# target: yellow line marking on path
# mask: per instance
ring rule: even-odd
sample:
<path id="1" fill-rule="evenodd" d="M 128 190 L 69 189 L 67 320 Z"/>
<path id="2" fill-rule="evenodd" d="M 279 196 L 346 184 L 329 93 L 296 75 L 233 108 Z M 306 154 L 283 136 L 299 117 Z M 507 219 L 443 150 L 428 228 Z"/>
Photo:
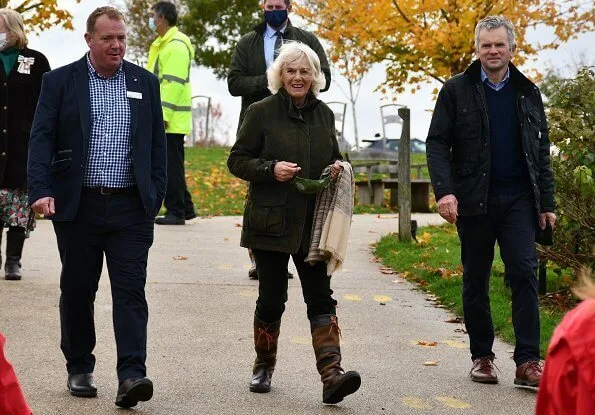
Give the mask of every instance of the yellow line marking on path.
<path id="1" fill-rule="evenodd" d="M 433 407 L 421 399 L 417 397 L 403 397 L 401 400 L 404 404 L 413 409 L 430 409 Z"/>
<path id="2" fill-rule="evenodd" d="M 472 408 L 472 405 L 466 402 L 459 400 L 455 398 L 442 396 L 439 396 L 435 398 L 446 406 L 450 408 L 459 409 L 467 409 Z"/>
<path id="3" fill-rule="evenodd" d="M 244 290 L 239 292 L 239 295 L 245 297 L 251 297 L 255 298 L 259 295 L 258 294 L 256 290 Z"/>
<path id="4" fill-rule="evenodd" d="M 216 269 L 221 270 L 232 270 L 233 268 L 233 266 L 229 264 L 221 264 L 216 267 Z"/>
<path id="5" fill-rule="evenodd" d="M 385 303 L 393 300 L 392 299 L 390 296 L 380 295 L 374 295 L 373 298 L 375 301 Z"/>
<path id="6" fill-rule="evenodd" d="M 345 294 L 343 297 L 345 300 L 357 302 L 361 301 L 361 297 L 359 295 L 351 294 Z"/>
<path id="7" fill-rule="evenodd" d="M 310 345 L 312 341 L 311 338 L 300 336 L 296 336 L 291 338 L 291 343 L 298 344 L 306 345 Z"/>
<path id="8" fill-rule="evenodd" d="M 453 340 L 444 340 L 439 342 L 447 345 L 450 347 L 460 349 L 468 349 L 469 347 L 469 345 L 465 343 L 459 341 Z"/>

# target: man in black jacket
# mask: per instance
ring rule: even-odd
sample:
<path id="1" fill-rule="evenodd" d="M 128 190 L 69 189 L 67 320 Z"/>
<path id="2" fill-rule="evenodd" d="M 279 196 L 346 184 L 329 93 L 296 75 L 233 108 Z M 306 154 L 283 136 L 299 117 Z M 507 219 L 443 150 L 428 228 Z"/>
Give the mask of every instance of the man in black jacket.
<path id="1" fill-rule="evenodd" d="M 461 245 L 461 257 L 463 265 L 463 304 L 465 323 L 469 336 L 473 365 L 470 375 L 474 382 L 498 383 L 493 363 L 494 355 L 492 348 L 494 335 L 489 302 L 489 280 L 494 253 L 494 245 L 497 240 L 505 267 L 506 279 L 512 291 L 512 318 L 516 339 L 514 359 L 517 366 L 515 384 L 538 387 L 542 371 L 539 361 L 539 313 L 537 292 L 535 232 L 555 224 L 553 176 L 550 164 L 547 122 L 539 90 L 510 63 L 515 48 L 514 29 L 510 21 L 501 16 L 488 16 L 478 23 L 475 30 L 476 51 L 479 57 L 466 71 L 447 81 L 438 96 L 427 140 L 428 165 L 440 215 L 450 223 L 456 223 Z"/>
<path id="2" fill-rule="evenodd" d="M 324 50 L 315 35 L 305 30 L 294 27 L 287 16 L 292 10 L 291 0 L 264 0 L 263 4 L 265 21 L 254 28 L 252 32 L 242 36 L 235 49 L 227 79 L 229 92 L 233 96 L 242 96 L 242 103 L 238 126 L 238 130 L 242 123 L 245 112 L 249 105 L 271 95 L 268 86 L 266 71 L 277 56 L 277 51 L 284 41 L 290 40 L 304 43 L 314 50 L 320 59 L 321 67 L 326 79 L 326 84 L 321 92 L 328 90 L 331 80 L 330 68 Z M 254 279 L 258 278 L 252 254 L 249 250 L 252 267 L 249 272 L 249 278 Z M 288 277 L 292 279 L 292 274 L 288 272 Z"/>
<path id="3" fill-rule="evenodd" d="M 113 323 L 117 349 L 117 372 L 119 384 L 115 404 L 127 409 L 152 398 L 154 385 L 146 375 L 148 307 L 145 295 L 148 253 L 153 242 L 154 219 L 161 206 L 166 188 L 166 141 L 158 80 L 155 75 L 123 59 L 126 48 L 127 30 L 124 15 L 114 7 L 104 6 L 96 9 L 88 16 L 85 38 L 90 51 L 78 61 L 44 74 L 40 95 L 31 131 L 28 164 L 29 202 L 34 211 L 52 219 L 62 266 L 60 281 L 60 296 L 61 348 L 66 359 L 67 385 L 71 395 L 79 397 L 93 397 L 98 394 L 93 375 L 96 360 L 93 353 L 96 343 L 94 304 L 105 257 L 111 286 L 113 310 Z"/>

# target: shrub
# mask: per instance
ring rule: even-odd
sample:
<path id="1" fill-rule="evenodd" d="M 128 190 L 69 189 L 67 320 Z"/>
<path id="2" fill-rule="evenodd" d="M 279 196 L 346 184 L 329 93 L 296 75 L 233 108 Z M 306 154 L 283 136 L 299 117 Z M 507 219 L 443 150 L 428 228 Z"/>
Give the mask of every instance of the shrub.
<path id="1" fill-rule="evenodd" d="M 577 270 L 583 266 L 594 268 L 595 256 L 593 249 L 595 245 L 595 190 L 593 184 L 593 173 L 595 169 L 595 118 L 593 112 L 595 105 L 595 79 L 593 67 L 582 67 L 574 79 L 557 79 L 549 78 L 546 93 L 550 90 L 547 104 L 551 142 L 555 145 L 558 151 L 552 158 L 556 191 L 557 214 L 558 218 L 554 233 L 555 244 L 552 249 L 538 248 L 542 258 L 552 260 L 560 268 L 572 268 Z"/>

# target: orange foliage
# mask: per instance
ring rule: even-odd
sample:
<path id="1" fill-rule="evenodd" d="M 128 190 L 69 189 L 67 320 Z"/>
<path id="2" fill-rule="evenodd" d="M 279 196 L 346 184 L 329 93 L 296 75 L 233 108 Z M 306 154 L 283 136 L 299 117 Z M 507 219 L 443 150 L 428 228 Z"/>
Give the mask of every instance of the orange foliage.
<path id="1" fill-rule="evenodd" d="M 331 56 L 345 56 L 349 51 L 363 61 L 361 65 L 354 65 L 353 72 L 365 70 L 367 64 L 384 61 L 387 65 L 387 78 L 381 89 L 403 92 L 406 85 L 414 85 L 414 90 L 420 88 L 422 84 L 433 79 L 444 82 L 452 76 L 465 70 L 475 57 L 474 29 L 477 22 L 488 15 L 501 14 L 510 19 L 515 27 L 518 49 L 513 61 L 518 65 L 534 57 L 540 50 L 557 48 L 561 43 L 593 29 L 595 17 L 592 1 L 510 0 L 493 1 L 479 0 L 357 0 L 344 1 L 330 0 L 297 0 L 299 14 L 316 27 L 316 34 L 332 43 Z M 530 44 L 526 39 L 527 29 L 543 25 L 551 29 L 553 40 L 543 39 L 536 44 Z"/>
<path id="2" fill-rule="evenodd" d="M 68 30 L 72 30 L 72 14 L 67 10 L 59 8 L 58 4 L 58 0 L 18 0 L 14 1 L 4 0 L 0 0 L 0 8 L 8 7 L 20 13 L 23 17 L 26 30 L 32 32 L 40 32 L 51 27 L 58 26 Z M 78 3 L 82 0 L 75 0 Z"/>

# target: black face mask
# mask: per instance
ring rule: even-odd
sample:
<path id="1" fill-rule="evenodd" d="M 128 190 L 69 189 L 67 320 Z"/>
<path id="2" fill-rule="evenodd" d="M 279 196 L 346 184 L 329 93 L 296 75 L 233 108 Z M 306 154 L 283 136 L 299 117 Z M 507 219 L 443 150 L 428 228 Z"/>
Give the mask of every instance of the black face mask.
<path id="1" fill-rule="evenodd" d="M 287 20 L 288 16 L 288 10 L 266 10 L 264 13 L 265 21 L 273 28 L 277 28 L 283 25 L 283 23 Z"/>

